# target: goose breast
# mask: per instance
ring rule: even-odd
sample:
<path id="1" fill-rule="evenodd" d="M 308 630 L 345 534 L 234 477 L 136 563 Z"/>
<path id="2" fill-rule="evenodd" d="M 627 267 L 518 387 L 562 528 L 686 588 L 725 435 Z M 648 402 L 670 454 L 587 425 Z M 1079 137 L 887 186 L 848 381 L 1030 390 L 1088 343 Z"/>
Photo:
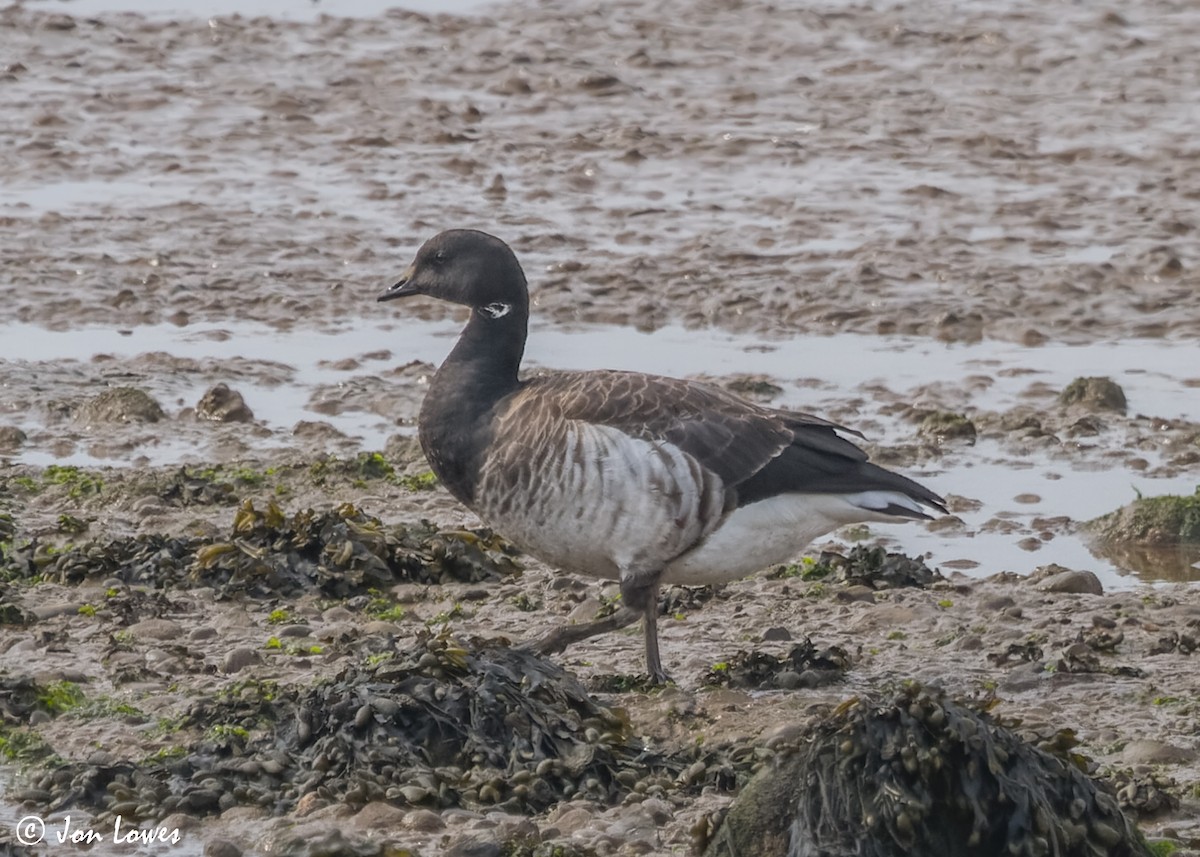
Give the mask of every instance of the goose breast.
<path id="1" fill-rule="evenodd" d="M 702 540 L 720 524 L 725 504 L 725 490 L 720 478 L 670 442 L 634 437 L 617 428 L 574 420 L 518 418 L 502 422 L 493 446 L 484 463 L 475 501 L 479 515 L 529 553 L 555 566 L 595 576 L 618 580 L 622 570 L 659 570 Z"/>

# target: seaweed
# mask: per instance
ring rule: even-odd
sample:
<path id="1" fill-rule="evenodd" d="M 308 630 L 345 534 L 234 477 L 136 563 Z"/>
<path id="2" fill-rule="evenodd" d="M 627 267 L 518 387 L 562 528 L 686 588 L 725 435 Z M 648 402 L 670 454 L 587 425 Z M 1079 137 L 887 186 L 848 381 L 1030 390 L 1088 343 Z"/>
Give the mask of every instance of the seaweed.
<path id="1" fill-rule="evenodd" d="M 946 580 L 939 571 L 929 568 L 921 558 L 912 558 L 900 553 L 889 552 L 881 546 L 856 545 L 845 555 L 832 551 L 823 551 L 816 564 L 802 572 L 803 579 L 818 579 L 839 581 L 849 585 L 864 585 L 876 590 L 888 588 L 926 588 Z"/>
<path id="2" fill-rule="evenodd" d="M 793 647 L 786 656 L 776 656 L 759 651 L 741 652 L 729 661 L 716 664 L 704 675 L 704 682 L 709 685 L 728 686 L 734 688 L 769 689 L 775 688 L 790 689 L 801 687 L 811 688 L 828 685 L 841 680 L 852 664 L 849 654 L 840 647 L 834 646 L 818 651 L 811 639 L 807 639 Z"/>
<path id="3" fill-rule="evenodd" d="M 1128 544 L 1154 546 L 1200 544 L 1200 485 L 1193 494 L 1184 496 L 1166 495 L 1151 497 L 1138 497 L 1135 501 L 1118 510 L 1087 522 L 1086 526 L 1095 533 L 1101 542 L 1110 545 Z"/>
<path id="4" fill-rule="evenodd" d="M 488 529 L 444 531 L 427 522 L 389 527 L 348 503 L 322 513 L 306 509 L 288 516 L 272 501 L 262 511 L 246 499 L 236 513 L 227 540 L 148 534 L 93 541 L 57 550 L 34 541 L 7 549 L 0 559 L 0 574 L 10 579 L 37 579 L 72 584 L 91 578 L 115 578 L 128 585 L 137 584 L 159 588 L 209 586 L 225 597 L 238 592 L 261 597 L 316 591 L 333 598 L 345 598 L 403 582 L 437 583 L 490 581 L 519 571 L 513 548 Z"/>
<path id="5" fill-rule="evenodd" d="M 707 845 L 706 857 L 783 857 L 790 854 L 819 854 L 831 857 L 880 857 L 960 855 L 1056 855 L 1060 857 L 1123 857 L 1150 853 L 1133 824 L 1124 816 L 1115 797 L 1085 775 L 1073 761 L 1036 748 L 986 712 L 992 701 L 966 703 L 948 699 L 943 692 L 909 683 L 882 700 L 861 695 L 845 701 L 833 714 L 810 725 L 794 752 L 780 755 L 741 793 Z"/>

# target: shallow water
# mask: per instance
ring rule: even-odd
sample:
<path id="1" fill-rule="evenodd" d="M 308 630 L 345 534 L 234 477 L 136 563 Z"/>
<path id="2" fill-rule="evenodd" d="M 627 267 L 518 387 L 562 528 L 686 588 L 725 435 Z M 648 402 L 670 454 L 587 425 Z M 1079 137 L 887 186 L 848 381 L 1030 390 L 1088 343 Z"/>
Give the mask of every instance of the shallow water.
<path id="1" fill-rule="evenodd" d="M 809 411 L 883 384 L 893 392 L 962 384 L 969 375 L 973 380 L 967 408 L 1002 411 L 1024 401 L 1035 384 L 1060 389 L 1079 376 L 1109 376 L 1127 391 L 1130 412 L 1200 422 L 1200 398 L 1194 390 L 1200 366 L 1200 344 L 1149 340 L 1029 348 L 1001 341 L 950 344 L 912 337 L 841 334 L 783 340 L 711 329 L 691 330 L 672 324 L 651 332 L 620 326 L 551 325 L 534 320 L 526 353 L 527 367 L 565 370 L 607 368 L 677 376 L 763 374 L 784 387 L 777 405 Z M 44 362 L 110 360 L 157 352 L 193 359 L 229 359 L 288 366 L 292 378 L 285 384 L 237 383 L 258 418 L 277 428 L 324 416 L 305 408 L 313 386 L 344 383 L 357 372 L 330 368 L 341 360 L 387 350 L 394 358 L 376 365 L 380 371 L 412 360 L 440 364 L 461 328 L 457 321 L 381 320 L 336 331 L 282 330 L 255 324 L 148 325 L 122 329 L 98 328 L 54 332 L 35 325 L 0 325 L 0 359 L 12 367 Z M 378 448 L 394 425 L 360 416 L 335 417 L 337 427 L 363 439 L 365 446 Z M 160 395 L 197 400 L 205 387 L 202 383 L 189 387 L 171 386 L 150 391 Z M 151 457 L 153 463 L 171 463 L 171 459 Z M 34 428 L 17 417 L 16 426 Z"/>
<path id="2" fill-rule="evenodd" d="M 1200 366 L 1200 344 L 1157 340 L 1030 348 L 997 341 L 951 344 L 911 337 L 873 337 L 851 334 L 781 340 L 709 329 L 689 330 L 673 324 L 650 333 L 620 326 L 556 325 L 533 323 L 526 361 L 531 370 L 609 368 L 718 379 L 743 374 L 768 377 L 783 390 L 771 404 L 822 413 L 866 428 L 870 442 L 905 443 L 914 440 L 914 426 L 894 414 L 896 403 L 922 403 L 974 412 L 1002 412 L 1031 403 L 1053 408 L 1055 393 L 1079 375 L 1106 375 L 1123 385 L 1132 413 L 1200 423 L 1200 405 L 1188 367 Z M 354 439 L 362 449 L 380 449 L 393 432 L 411 432 L 419 391 L 403 413 L 381 413 L 353 404 L 336 413 L 312 409 L 319 390 L 364 389 L 387 378 L 389 368 L 416 360 L 435 366 L 447 354 L 460 327 L 456 320 L 426 321 L 383 314 L 372 323 L 346 326 L 341 331 L 281 330 L 257 324 L 150 325 L 119 330 L 95 328 L 66 332 L 19 324 L 0 327 L 0 357 L 11 385 L 21 376 L 52 378 L 57 368 L 79 361 L 76 381 L 89 390 L 95 369 L 120 378 L 119 366 L 135 361 L 128 374 L 172 411 L 171 403 L 196 403 L 213 378 L 180 372 L 155 374 L 137 360 L 148 355 L 270 369 L 257 381 L 252 371 L 231 382 L 271 433 L 249 445 L 258 451 L 292 445 L 291 427 L 301 420 L 323 420 Z M 934 563 L 951 561 L 968 572 L 1027 571 L 1049 563 L 1096 570 L 1110 587 L 1130 584 L 1122 576 L 1132 570 L 1147 579 L 1192 579 L 1200 576 L 1188 555 L 1095 558 L 1081 538 L 1067 531 L 1039 537 L 1035 519 L 1065 516 L 1080 522 L 1113 510 L 1142 494 L 1192 493 L 1198 481 L 1193 473 L 1154 476 L 1119 465 L 1064 461 L 1040 451 L 1017 458 L 993 441 L 951 448 L 938 464 L 903 469 L 941 492 L 979 500 L 983 508 L 960 514 L 967 526 L 961 533 L 927 532 L 913 526 L 885 530 L 899 548 L 927 551 Z M 183 422 L 127 453 L 97 458 L 85 444 L 64 456 L 60 448 L 31 443 L 15 459 L 26 464 L 128 465 L 196 463 L 211 459 L 203 426 Z M 32 411 L 6 417 L 32 435 L 56 436 Z M 999 513 L 1012 523 L 1015 532 L 988 532 L 980 527 Z"/>

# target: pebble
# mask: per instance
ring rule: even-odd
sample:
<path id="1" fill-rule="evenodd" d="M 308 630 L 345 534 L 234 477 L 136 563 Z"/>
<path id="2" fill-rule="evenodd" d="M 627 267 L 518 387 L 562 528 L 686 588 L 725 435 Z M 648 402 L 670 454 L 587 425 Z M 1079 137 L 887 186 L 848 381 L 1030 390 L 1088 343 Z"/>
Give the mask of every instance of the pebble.
<path id="1" fill-rule="evenodd" d="M 775 680 L 776 684 L 780 689 L 787 690 L 792 690 L 801 686 L 802 678 L 800 674 L 792 670 L 785 670 L 778 673 Z"/>
<path id="2" fill-rule="evenodd" d="M 836 591 L 835 597 L 840 601 L 847 602 L 857 602 L 874 603 L 876 599 L 875 591 L 871 587 L 861 584 L 855 584 Z"/>
<path id="3" fill-rule="evenodd" d="M 776 641 L 790 641 L 794 638 L 791 633 L 786 627 L 777 626 L 766 629 L 763 633 L 761 638 L 763 642 Z"/>
<path id="4" fill-rule="evenodd" d="M 252 422 L 254 418 L 253 412 L 246 404 L 242 395 L 224 383 L 218 383 L 205 393 L 196 406 L 195 412 L 197 417 L 202 419 L 221 422 Z"/>
<path id="5" fill-rule="evenodd" d="M 959 651 L 980 651 L 983 647 L 983 642 L 980 636 L 973 634 L 969 634 L 964 636 L 955 642 L 954 648 Z"/>
<path id="6" fill-rule="evenodd" d="M 193 829 L 200 827 L 201 823 L 200 819 L 190 814 L 179 812 L 175 812 L 165 817 L 155 826 L 162 826 L 169 830 L 176 829 L 183 831 Z"/>
<path id="7" fill-rule="evenodd" d="M 1197 753 L 1193 750 L 1152 739 L 1140 739 L 1129 742 L 1122 751 L 1122 757 L 1124 761 L 1132 765 L 1143 764 L 1174 764 L 1191 762 L 1197 757 Z"/>
<path id="8" fill-rule="evenodd" d="M 69 601 L 65 602 L 53 602 L 43 605 L 39 605 L 32 608 L 32 612 L 36 616 L 38 620 L 46 620 L 61 615 L 65 615 L 76 614 L 83 605 L 82 601 Z"/>
<path id="9" fill-rule="evenodd" d="M 373 801 L 354 814 L 354 826 L 364 829 L 388 829 L 401 826 L 403 822 L 407 820 L 409 813 L 382 801 Z"/>
<path id="10" fill-rule="evenodd" d="M 353 612 L 339 605 L 339 606 L 330 607 L 321 614 L 322 621 L 329 623 L 335 623 L 352 621 L 356 615 Z"/>
<path id="11" fill-rule="evenodd" d="M 1000 595 L 987 598 L 981 601 L 981 605 L 982 611 L 989 614 L 998 612 L 1015 605 L 1015 600 L 1011 597 L 1007 595 Z"/>
<path id="12" fill-rule="evenodd" d="M 311 628 L 305 624 L 290 624 L 279 628 L 276 635 L 281 638 L 299 638 L 311 636 Z"/>
<path id="13" fill-rule="evenodd" d="M 189 640 L 196 641 L 201 641 L 216 638 L 218 635 L 218 630 L 210 626 L 199 626 L 191 631 L 188 636 Z"/>
<path id="14" fill-rule="evenodd" d="M 1042 580 L 1037 586 L 1038 590 L 1045 592 L 1072 594 L 1084 594 L 1103 595 L 1103 586 L 1098 577 L 1091 571 L 1066 570 L 1055 574 Z"/>
<path id="15" fill-rule="evenodd" d="M 0 426 L 0 449 L 14 449 L 18 447 L 26 441 L 27 437 L 26 433 L 14 426 L 7 425 L 5 426 Z"/>
<path id="16" fill-rule="evenodd" d="M 183 635 L 183 630 L 179 623 L 166 619 L 154 618 L 140 621 L 129 626 L 126 630 L 129 635 L 138 638 L 165 641 L 174 641 L 180 639 Z"/>
<path id="17" fill-rule="evenodd" d="M 402 634 L 402 629 L 396 623 L 380 620 L 374 620 L 363 624 L 362 629 L 364 635 L 395 636 Z"/>
<path id="18" fill-rule="evenodd" d="M 474 838 L 457 841 L 443 852 L 446 857 L 502 857 L 502 849 L 496 842 Z"/>
<path id="19" fill-rule="evenodd" d="M 434 832 L 445 828 L 445 822 L 439 814 L 427 809 L 416 809 L 406 812 L 399 810 L 401 816 L 398 825 L 406 829 L 419 832 Z M 360 816 L 375 804 L 369 804 L 358 814 Z M 389 804 L 382 804 L 391 808 Z"/>
<path id="20" fill-rule="evenodd" d="M 579 807 L 574 807 L 567 810 L 553 819 L 554 826 L 564 835 L 568 836 L 588 827 L 591 823 L 594 817 L 593 811 Z"/>
<path id="21" fill-rule="evenodd" d="M 639 843 L 654 849 L 658 847 L 658 826 L 646 810 L 643 802 L 635 808 L 627 808 L 611 827 L 606 831 L 607 835 L 614 837 L 623 842 L 625 847 Z"/>
<path id="22" fill-rule="evenodd" d="M 594 620 L 602 606 L 601 602 L 593 596 L 587 596 L 568 613 L 567 618 L 567 623 L 580 623 Z"/>
<path id="23" fill-rule="evenodd" d="M 203 853 L 204 857 L 242 857 L 243 852 L 237 845 L 226 839 L 218 839 L 210 839 L 205 845 Z"/>
<path id="24" fill-rule="evenodd" d="M 301 796 L 298 801 L 294 810 L 294 815 L 299 818 L 302 818 L 310 815 L 321 809 L 330 805 L 329 801 L 321 797 L 318 792 L 310 792 Z"/>
<path id="25" fill-rule="evenodd" d="M 166 414 L 156 400 L 143 390 L 130 387 L 112 387 L 85 401 L 75 415 L 75 422 L 90 428 L 113 424 L 154 423 L 164 419 Z"/>
<path id="26" fill-rule="evenodd" d="M 238 672 L 247 667 L 261 663 L 261 657 L 257 651 L 246 647 L 239 647 L 228 652 L 222 662 L 221 669 L 224 674 L 232 674 Z"/>

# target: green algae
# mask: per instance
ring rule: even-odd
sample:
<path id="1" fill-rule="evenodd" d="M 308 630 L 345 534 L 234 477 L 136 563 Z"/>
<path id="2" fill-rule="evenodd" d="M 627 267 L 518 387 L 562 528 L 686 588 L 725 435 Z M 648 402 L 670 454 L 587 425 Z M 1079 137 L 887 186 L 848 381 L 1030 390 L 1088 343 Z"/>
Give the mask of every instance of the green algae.
<path id="1" fill-rule="evenodd" d="M 1186 496 L 1168 495 L 1141 497 L 1122 508 L 1087 522 L 1086 526 L 1103 542 L 1109 544 L 1130 544 L 1146 546 L 1163 546 L 1200 544 L 1200 485 L 1194 493 Z"/>

